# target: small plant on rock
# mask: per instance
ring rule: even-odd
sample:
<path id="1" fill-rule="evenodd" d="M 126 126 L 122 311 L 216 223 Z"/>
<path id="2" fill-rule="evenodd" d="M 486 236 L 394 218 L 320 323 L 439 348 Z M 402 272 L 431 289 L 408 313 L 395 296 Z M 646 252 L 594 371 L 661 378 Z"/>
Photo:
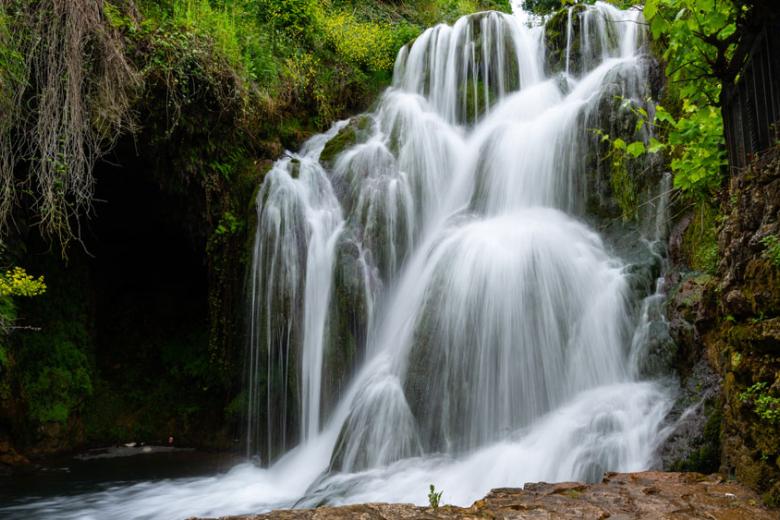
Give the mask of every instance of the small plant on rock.
<path id="1" fill-rule="evenodd" d="M 776 267 L 780 267 L 780 238 L 775 235 L 768 235 L 761 240 L 762 243 L 766 248 L 763 255 Z"/>
<path id="2" fill-rule="evenodd" d="M 440 500 L 443 494 L 443 491 L 436 492 L 435 485 L 431 484 L 428 496 L 430 507 L 436 510 L 439 506 Z"/>
<path id="3" fill-rule="evenodd" d="M 780 398 L 769 395 L 769 385 L 765 382 L 760 382 L 751 386 L 739 394 L 739 399 L 744 403 L 751 404 L 755 413 L 764 421 L 772 425 L 780 424 Z"/>

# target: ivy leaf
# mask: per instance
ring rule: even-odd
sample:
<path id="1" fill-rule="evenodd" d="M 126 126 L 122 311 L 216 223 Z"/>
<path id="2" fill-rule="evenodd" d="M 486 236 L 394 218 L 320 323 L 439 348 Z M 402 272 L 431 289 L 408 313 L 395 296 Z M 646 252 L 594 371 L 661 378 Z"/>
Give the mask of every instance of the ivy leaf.
<path id="1" fill-rule="evenodd" d="M 661 105 L 656 105 L 655 118 L 656 120 L 668 123 L 674 126 L 675 121 L 671 114 Z"/>
<path id="2" fill-rule="evenodd" d="M 651 31 L 654 39 L 657 39 L 667 30 L 668 24 L 661 16 L 656 16 L 652 18 L 651 25 Z"/>
<path id="3" fill-rule="evenodd" d="M 626 148 L 626 150 L 632 157 L 636 158 L 645 153 L 645 146 L 643 142 L 639 141 L 631 142 Z"/>
<path id="4" fill-rule="evenodd" d="M 651 137 L 648 144 L 647 151 L 650 153 L 656 153 L 664 149 L 665 144 L 659 141 L 655 137 Z"/>

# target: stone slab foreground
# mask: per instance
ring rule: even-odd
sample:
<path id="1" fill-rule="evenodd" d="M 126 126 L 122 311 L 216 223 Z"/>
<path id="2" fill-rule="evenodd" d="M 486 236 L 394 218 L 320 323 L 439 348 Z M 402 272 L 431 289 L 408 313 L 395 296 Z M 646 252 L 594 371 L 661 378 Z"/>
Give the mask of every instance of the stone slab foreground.
<path id="1" fill-rule="evenodd" d="M 726 481 L 719 475 L 706 476 L 694 473 L 649 472 L 624 474 L 608 473 L 602 482 L 594 484 L 570 483 L 543 483 L 527 484 L 523 489 L 515 488 L 494 489 L 483 499 L 477 501 L 470 507 L 441 506 L 437 510 L 406 504 L 364 504 L 303 510 L 277 510 L 266 514 L 225 517 L 219 520 L 333 520 L 338 519 L 375 520 L 428 519 L 516 519 L 520 520 L 597 519 L 622 520 L 626 519 L 673 520 L 701 519 L 716 520 L 780 520 L 780 511 L 767 509 L 754 492 L 735 482 Z"/>

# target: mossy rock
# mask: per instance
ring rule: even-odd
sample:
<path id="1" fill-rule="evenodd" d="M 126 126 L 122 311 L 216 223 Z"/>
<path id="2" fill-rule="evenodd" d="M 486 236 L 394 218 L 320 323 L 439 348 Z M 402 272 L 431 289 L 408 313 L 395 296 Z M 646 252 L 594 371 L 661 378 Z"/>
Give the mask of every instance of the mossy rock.
<path id="1" fill-rule="evenodd" d="M 556 12 L 545 25 L 544 34 L 544 42 L 546 50 L 545 59 L 545 71 L 549 75 L 565 71 L 566 67 L 567 29 L 569 12 L 569 8 L 563 8 Z M 580 15 L 588 8 L 583 4 L 576 4 L 571 9 L 572 27 L 569 71 L 576 74 L 581 68 L 580 53 Z"/>
<path id="2" fill-rule="evenodd" d="M 322 400 L 323 421 L 337 403 L 364 355 L 368 325 L 368 313 L 369 303 L 366 299 L 365 279 L 360 249 L 355 239 L 345 231 L 336 247 L 336 257 L 326 330 L 323 361 Z"/>
<path id="3" fill-rule="evenodd" d="M 722 404 L 720 400 L 705 402 L 704 413 L 706 420 L 701 436 L 691 439 L 692 448 L 686 457 L 674 461 L 670 467 L 671 471 L 699 472 L 705 474 L 716 473 L 720 465 L 720 441 L 722 417 Z"/>
<path id="4" fill-rule="evenodd" d="M 728 333 L 728 338 L 735 346 L 747 349 L 754 349 L 760 352 L 770 353 L 776 355 L 780 355 L 780 317 L 763 320 L 758 319 L 738 324 L 731 328 Z"/>
<path id="5" fill-rule="evenodd" d="M 357 144 L 365 141 L 368 137 L 373 119 L 368 114 L 362 114 L 351 119 L 332 139 L 327 142 L 320 155 L 320 163 L 327 169 L 332 169 L 338 156 L 343 152 Z"/>

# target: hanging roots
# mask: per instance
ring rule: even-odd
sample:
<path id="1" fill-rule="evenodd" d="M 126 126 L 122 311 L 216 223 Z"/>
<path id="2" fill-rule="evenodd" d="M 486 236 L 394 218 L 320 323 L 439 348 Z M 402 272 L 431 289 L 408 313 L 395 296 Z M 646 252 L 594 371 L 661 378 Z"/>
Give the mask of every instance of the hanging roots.
<path id="1" fill-rule="evenodd" d="M 131 100 L 141 80 L 126 57 L 121 34 L 106 20 L 103 0 L 0 0 L 0 237 L 8 230 L 14 208 L 23 201 L 30 205 L 37 225 L 44 236 L 60 243 L 64 250 L 70 240 L 80 238 L 79 219 L 90 212 L 95 183 L 92 171 L 96 160 L 114 145 L 119 135 L 132 127 Z"/>

